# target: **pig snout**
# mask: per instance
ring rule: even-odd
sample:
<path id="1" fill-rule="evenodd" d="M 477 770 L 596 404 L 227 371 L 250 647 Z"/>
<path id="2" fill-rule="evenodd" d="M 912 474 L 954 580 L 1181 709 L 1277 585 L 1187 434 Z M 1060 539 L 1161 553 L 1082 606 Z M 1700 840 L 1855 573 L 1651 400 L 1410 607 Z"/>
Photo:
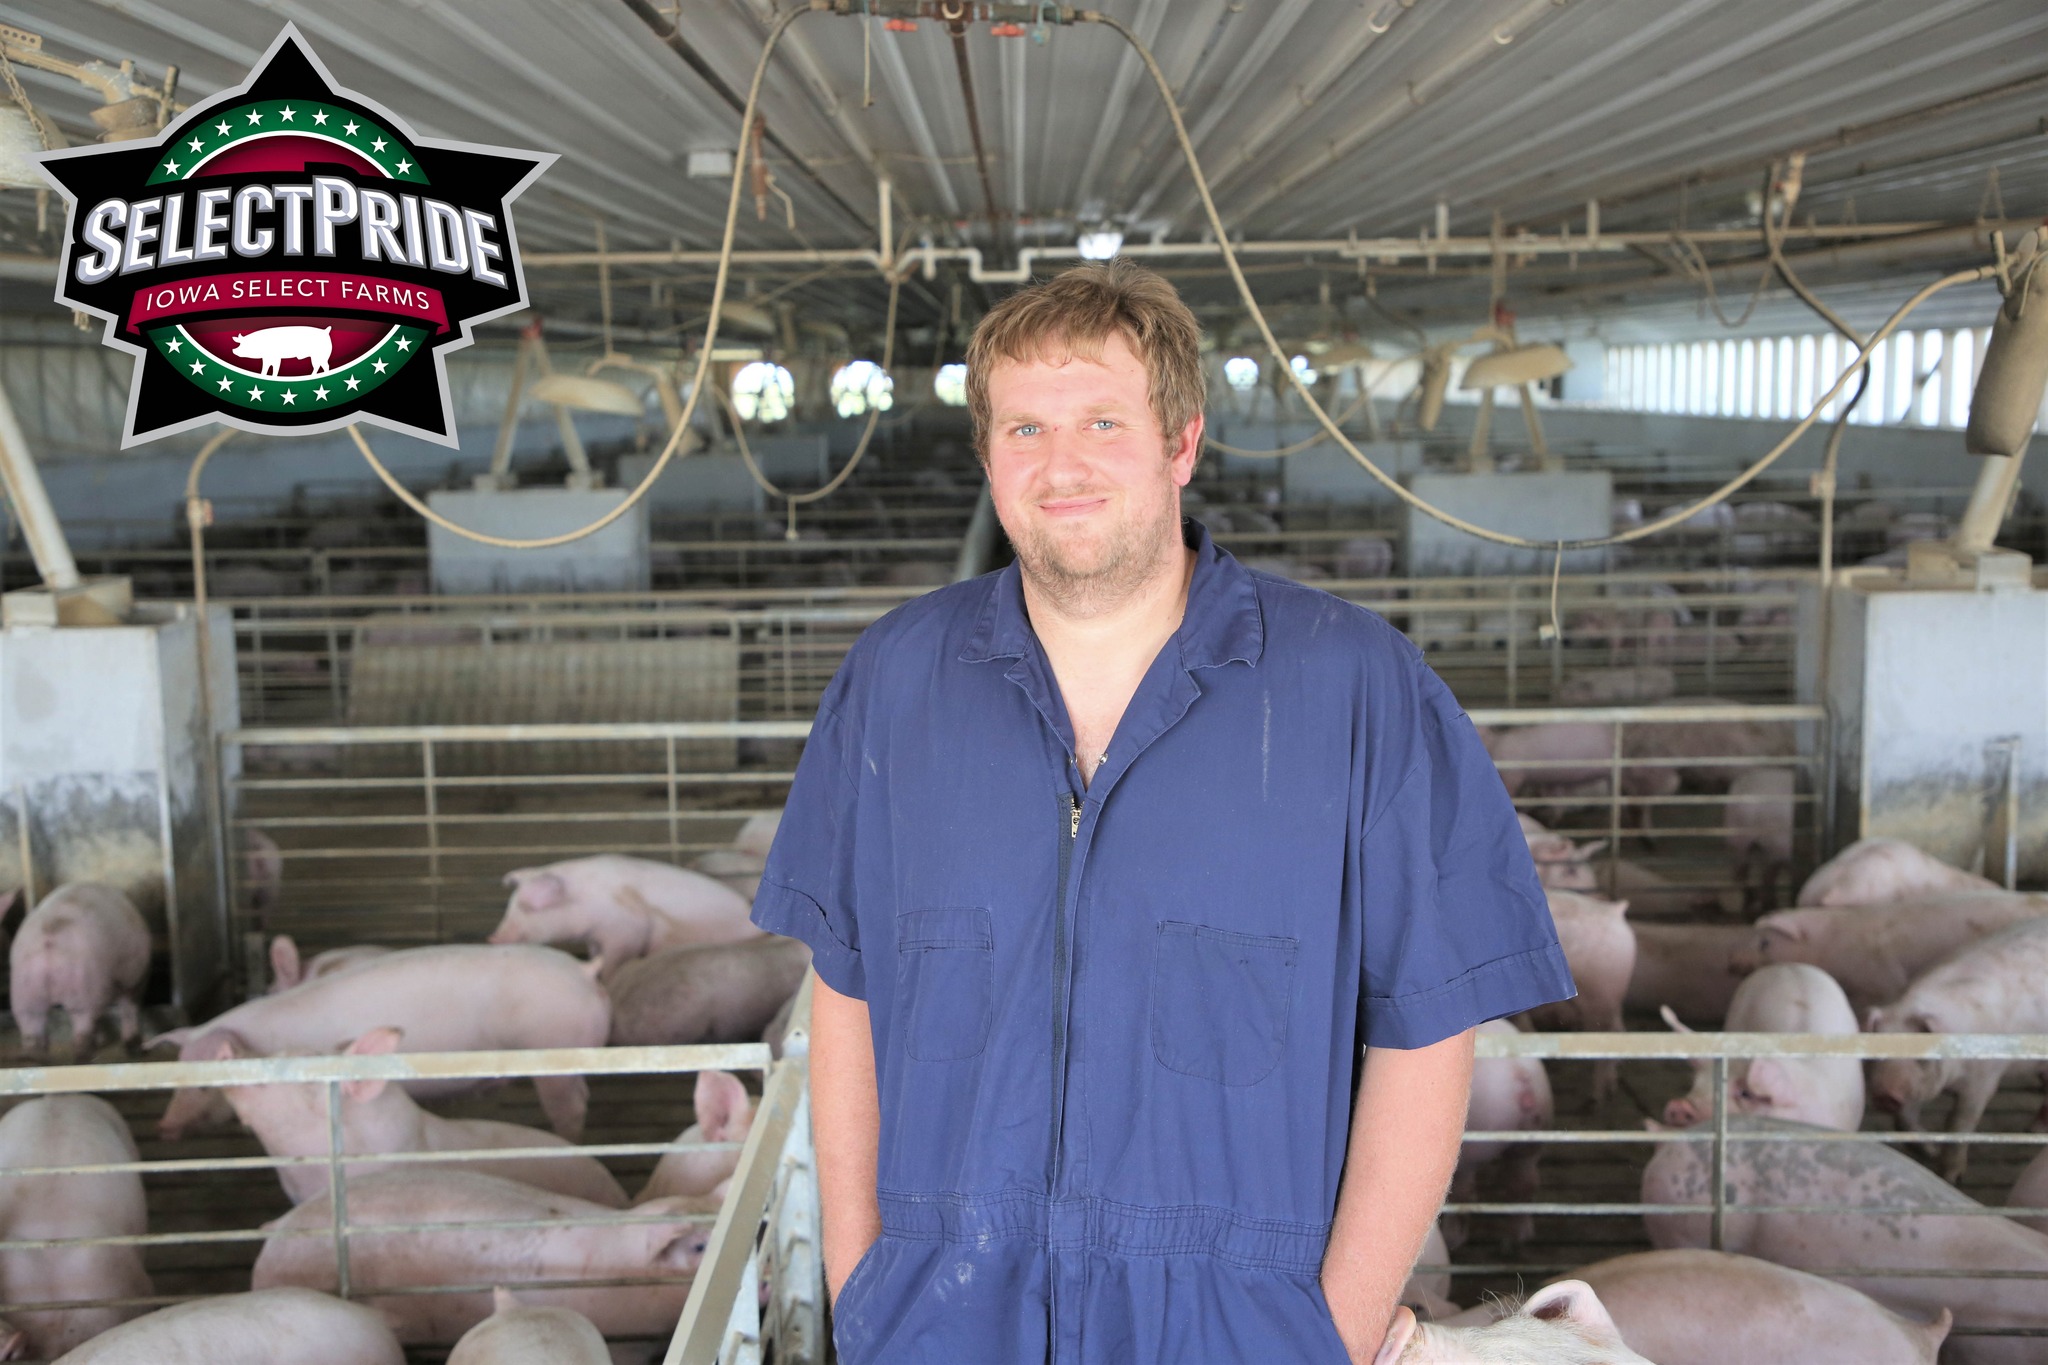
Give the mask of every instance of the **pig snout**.
<path id="1" fill-rule="evenodd" d="M 1690 1097 L 1681 1097 L 1668 1102 L 1664 1110 L 1664 1122 L 1670 1126 L 1680 1128 L 1690 1127 L 1702 1120 L 1703 1116 Z"/>
<path id="2" fill-rule="evenodd" d="M 1876 1107 L 1887 1114 L 1899 1115 L 1919 1099 L 1919 1065 L 1888 1058 L 1873 1067 L 1869 1085 L 1870 1100 Z"/>

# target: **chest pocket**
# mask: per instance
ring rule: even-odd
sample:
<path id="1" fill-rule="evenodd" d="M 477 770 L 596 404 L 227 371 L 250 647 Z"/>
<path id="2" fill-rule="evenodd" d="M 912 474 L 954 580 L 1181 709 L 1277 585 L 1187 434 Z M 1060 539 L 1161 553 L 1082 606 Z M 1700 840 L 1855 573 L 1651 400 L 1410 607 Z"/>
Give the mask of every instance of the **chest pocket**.
<path id="1" fill-rule="evenodd" d="M 959 1060 L 979 1055 L 986 1046 L 992 1010 L 992 940 L 988 910 L 981 908 L 943 908 L 900 912 L 897 918 L 898 962 L 896 997 L 905 1020 L 904 1043 L 910 1058 L 926 1061 Z"/>
<path id="2" fill-rule="evenodd" d="M 1151 1026 L 1154 1055 L 1163 1067 L 1233 1087 L 1257 1083 L 1273 1070 L 1286 1044 L 1293 968 L 1299 940 L 1289 937 L 1253 935 L 1169 920 L 1157 924 Z"/>

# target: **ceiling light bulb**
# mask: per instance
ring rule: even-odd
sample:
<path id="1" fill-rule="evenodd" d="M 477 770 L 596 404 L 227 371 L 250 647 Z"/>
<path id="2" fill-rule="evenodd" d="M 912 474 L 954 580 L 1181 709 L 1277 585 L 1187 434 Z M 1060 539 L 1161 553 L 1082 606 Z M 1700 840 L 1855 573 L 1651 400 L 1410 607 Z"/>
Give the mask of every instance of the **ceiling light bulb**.
<path id="1" fill-rule="evenodd" d="M 1092 260 L 1108 260 L 1114 258 L 1120 249 L 1123 239 L 1122 232 L 1105 229 L 1078 234 L 1076 243 L 1080 256 Z"/>

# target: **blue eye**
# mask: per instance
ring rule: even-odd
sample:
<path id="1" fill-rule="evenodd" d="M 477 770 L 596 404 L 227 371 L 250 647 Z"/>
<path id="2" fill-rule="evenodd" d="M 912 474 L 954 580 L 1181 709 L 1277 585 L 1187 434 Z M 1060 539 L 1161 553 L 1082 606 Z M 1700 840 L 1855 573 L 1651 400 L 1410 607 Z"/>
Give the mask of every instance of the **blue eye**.
<path id="1" fill-rule="evenodd" d="M 1013 429 L 1013 435 L 1023 436 L 1035 434 L 1038 429 L 1037 424 L 1023 424 Z"/>
<path id="2" fill-rule="evenodd" d="M 1092 425 L 1099 427 L 1113 427 L 1118 424 L 1112 419 L 1097 419 Z"/>

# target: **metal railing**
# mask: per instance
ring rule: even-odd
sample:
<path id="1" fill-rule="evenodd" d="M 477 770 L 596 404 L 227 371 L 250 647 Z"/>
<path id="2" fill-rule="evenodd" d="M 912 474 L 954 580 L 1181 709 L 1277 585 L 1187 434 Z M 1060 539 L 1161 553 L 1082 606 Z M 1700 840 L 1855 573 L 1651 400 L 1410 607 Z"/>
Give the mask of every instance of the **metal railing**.
<path id="1" fill-rule="evenodd" d="M 1732 1148 L 1746 1144 L 1965 1144 L 1999 1148 L 2048 1146 L 2048 1134 L 2028 1132 L 1937 1132 L 1901 1127 L 1895 1131 L 1835 1130 L 1802 1125 L 1789 1129 L 1737 1129 L 1730 1124 L 1728 1064 L 1765 1057 L 2048 1062 L 2048 1034 L 1847 1034 L 1587 1032 L 1583 1033 L 1481 1033 L 1476 1040 L 1477 1057 L 1581 1061 L 1706 1060 L 1714 1097 L 1708 1118 L 1690 1128 L 1653 1131 L 1626 1128 L 1467 1130 L 1464 1141 L 1551 1145 L 1610 1145 L 1655 1151 L 1665 1144 L 1702 1144 L 1710 1149 L 1711 1173 L 1705 1203 L 1539 1200 L 1446 1202 L 1443 1214 L 1575 1217 L 1708 1215 L 1710 1249 L 1724 1250 L 1730 1217 L 1755 1214 L 1974 1217 L 2048 1217 L 2048 1208 L 1951 1203 L 1927 1206 L 1884 1202 L 1833 1202 L 1820 1198 L 1787 1204 L 1747 1203 L 1731 1197 L 1729 1161 Z M 2048 1279 L 2048 1268 L 1814 1264 L 1795 1267 L 1834 1279 Z M 1417 1266 L 1416 1273 L 1471 1278 L 1562 1275 L 1579 1267 L 1572 1263 L 1525 1261 L 1455 1261 Z M 1960 1336 L 2048 1337 L 2048 1328 L 1986 1327 L 1959 1320 L 1953 1334 Z"/>
<path id="2" fill-rule="evenodd" d="M 807 1119 L 797 1123 L 805 1072 L 801 1056 L 774 1063 L 765 1043 L 657 1047 L 592 1047 L 492 1052 L 250 1057 L 216 1061 L 151 1062 L 0 1069 L 0 1096 L 15 1098 L 269 1084 L 310 1084 L 325 1087 L 329 1118 L 327 1153 L 313 1156 L 222 1156 L 9 1168 L 9 1176 L 134 1172 L 142 1177 L 322 1166 L 328 1173 L 332 1218 L 320 1228 L 240 1228 L 0 1241 L 0 1255 L 109 1245 L 148 1248 L 204 1244 L 265 1243 L 287 1237 L 322 1237 L 332 1242 L 338 1296 L 347 1299 L 489 1292 L 504 1280 L 481 1284 L 370 1285 L 351 1261 L 352 1240 L 367 1235 L 432 1232 L 450 1225 L 428 1221 L 361 1223 L 350 1208 L 351 1167 L 493 1161 L 508 1158 L 624 1158 L 739 1149 L 739 1167 L 720 1213 L 636 1215 L 630 1207 L 610 1216 L 464 1221 L 465 1231 L 710 1222 L 713 1234 L 688 1302 L 702 1318 L 709 1293 L 733 1296 L 724 1259 L 741 1238 L 750 1247 L 764 1201 L 761 1190 L 785 1164 L 795 1173 L 791 1134 L 808 1141 Z M 763 1073 L 765 1093 L 747 1142 L 642 1142 L 367 1154 L 345 1152 L 340 1120 L 343 1084 L 354 1080 L 443 1081 L 559 1076 L 669 1076 L 711 1069 Z M 121 1299 L 24 1301 L 0 1304 L 0 1315 L 92 1306 L 142 1309 L 204 1296 L 155 1294 Z M 647 1275 L 533 1280 L 525 1288 L 544 1289 L 674 1285 L 686 1275 Z M 792 1314 L 806 1301 L 800 1247 L 786 1236 L 777 1293 Z M 805 1208 L 776 1187 L 776 1208 Z M 709 1363 L 713 1355 L 693 1352 L 682 1359 Z M 808 1302 L 822 1303 L 822 1280 Z"/>

